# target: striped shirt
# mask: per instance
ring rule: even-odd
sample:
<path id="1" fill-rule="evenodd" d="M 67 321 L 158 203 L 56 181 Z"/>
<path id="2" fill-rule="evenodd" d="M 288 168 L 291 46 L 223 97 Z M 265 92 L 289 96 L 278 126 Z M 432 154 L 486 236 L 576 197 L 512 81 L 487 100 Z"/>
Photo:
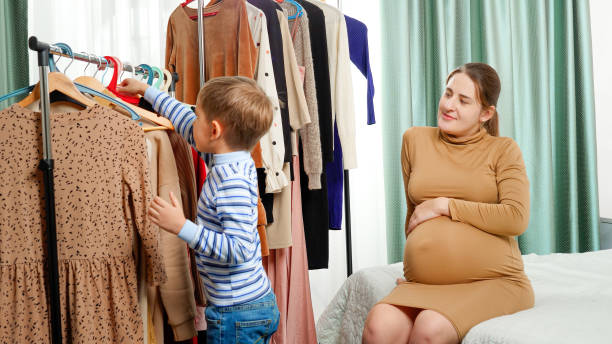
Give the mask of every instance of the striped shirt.
<path id="1" fill-rule="evenodd" d="M 249 152 L 245 150 L 223 154 L 200 153 L 210 168 L 199 199 L 197 225 L 188 219 L 178 235 L 196 252 L 196 261 L 201 279 L 205 288 L 207 299 L 214 306 L 232 306 L 252 301 L 261 298 L 271 291 L 271 286 L 262 265 L 260 241 L 257 231 L 257 214 L 258 186 L 256 170 Z M 196 115 L 189 107 L 150 86 L 145 93 L 145 99 L 152 104 L 154 110 L 170 120 L 177 131 L 195 148 L 193 136 L 193 125 Z"/>

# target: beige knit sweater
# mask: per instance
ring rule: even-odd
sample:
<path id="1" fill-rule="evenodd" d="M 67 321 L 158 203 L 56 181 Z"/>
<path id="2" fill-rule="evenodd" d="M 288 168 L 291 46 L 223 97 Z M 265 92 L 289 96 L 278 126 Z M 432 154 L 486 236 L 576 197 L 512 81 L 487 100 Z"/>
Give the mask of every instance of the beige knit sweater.
<path id="1" fill-rule="evenodd" d="M 306 97 L 311 123 L 298 131 L 303 145 L 304 161 L 304 169 L 309 178 L 308 183 L 309 189 L 321 189 L 322 157 L 319 124 L 319 118 L 316 94 L 316 86 L 315 82 L 310 37 L 307 14 L 304 10 L 301 16 L 296 19 L 288 20 L 290 29 L 294 30 L 293 45 L 298 64 L 305 68 L 304 81 L 304 93 Z M 287 17 L 294 15 L 296 11 L 296 7 L 288 2 L 283 2 L 279 4 Z"/>

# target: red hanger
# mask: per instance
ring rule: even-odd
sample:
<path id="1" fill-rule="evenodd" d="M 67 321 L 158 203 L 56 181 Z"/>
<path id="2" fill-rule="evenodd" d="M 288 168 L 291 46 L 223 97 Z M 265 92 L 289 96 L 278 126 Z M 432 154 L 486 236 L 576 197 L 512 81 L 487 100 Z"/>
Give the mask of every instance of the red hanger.
<path id="1" fill-rule="evenodd" d="M 203 16 L 206 17 L 214 16 L 214 15 L 218 14 L 218 11 L 215 12 L 203 13 Z M 190 19 L 197 19 L 197 15 L 193 16 L 190 16 Z"/>
<path id="2" fill-rule="evenodd" d="M 140 97 L 127 96 L 119 93 L 116 88 L 119 74 L 119 72 L 123 70 L 123 66 L 120 60 L 113 56 L 104 56 L 104 58 L 112 62 L 114 66 L 113 75 L 111 80 L 107 88 L 109 90 L 114 94 L 125 101 L 134 104 L 139 104 Z"/>
<path id="3" fill-rule="evenodd" d="M 123 69 L 123 65 L 119 59 L 113 56 L 104 56 L 104 58 L 112 62 L 114 67 L 113 70 L 113 75 L 110 82 L 106 87 L 114 93 L 116 93 L 117 82 L 119 73 L 119 71 Z"/>
<path id="4" fill-rule="evenodd" d="M 213 16 L 219 13 L 217 12 L 219 11 L 215 12 L 203 13 L 203 16 L 206 17 Z M 194 1 L 195 0 L 187 0 L 182 3 L 181 4 L 182 7 L 184 7 L 190 3 Z M 193 20 L 193 19 L 197 19 L 197 15 L 193 16 L 189 16 L 189 18 Z"/>
<path id="5" fill-rule="evenodd" d="M 181 4 L 182 7 L 184 7 L 188 4 L 194 1 L 192 0 L 187 0 L 182 3 Z"/>

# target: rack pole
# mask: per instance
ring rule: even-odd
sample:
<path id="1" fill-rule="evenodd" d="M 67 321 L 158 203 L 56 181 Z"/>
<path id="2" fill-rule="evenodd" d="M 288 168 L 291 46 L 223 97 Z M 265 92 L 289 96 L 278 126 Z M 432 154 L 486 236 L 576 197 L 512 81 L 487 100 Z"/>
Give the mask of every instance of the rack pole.
<path id="1" fill-rule="evenodd" d="M 71 55 L 64 53 L 61 48 L 53 45 L 49 45 L 49 53 L 55 55 L 65 57 L 98 65 L 99 69 L 101 66 L 101 57 L 95 55 L 83 53 L 76 53 L 76 52 Z M 128 71 L 140 74 L 148 75 L 148 72 L 144 68 L 124 63 L 123 66 L 123 71 Z M 115 67 L 111 60 L 106 62 L 108 63 L 104 65 L 104 69 L 110 67 L 115 68 Z M 160 77 L 158 73 L 154 72 L 154 77 Z"/>
<path id="2" fill-rule="evenodd" d="M 351 226 L 351 220 L 350 197 L 350 189 L 349 170 L 344 170 L 344 191 L 345 207 L 344 205 L 345 213 L 345 219 L 346 249 L 347 271 L 347 277 L 351 276 L 353 272 L 352 257 L 352 249 Z M 337 2 L 339 10 L 342 11 L 342 0 L 338 0 Z"/>
<path id="3" fill-rule="evenodd" d="M 205 80 L 205 45 L 204 28 L 203 5 L 203 0 L 198 0 L 198 33 L 199 55 L 200 81 L 200 87 L 204 86 Z"/>
<path id="4" fill-rule="evenodd" d="M 40 78 L 41 120 L 42 127 L 43 157 L 40 161 L 38 168 L 42 170 L 45 189 L 45 194 L 47 241 L 47 252 L 49 295 L 50 304 L 49 308 L 51 324 L 52 343 L 57 344 L 62 344 L 60 300 L 59 295 L 59 284 L 58 263 L 56 230 L 53 164 L 50 127 L 50 101 L 48 80 L 49 66 L 49 45 L 38 40 L 34 35 L 29 38 L 29 48 L 37 52 Z"/>

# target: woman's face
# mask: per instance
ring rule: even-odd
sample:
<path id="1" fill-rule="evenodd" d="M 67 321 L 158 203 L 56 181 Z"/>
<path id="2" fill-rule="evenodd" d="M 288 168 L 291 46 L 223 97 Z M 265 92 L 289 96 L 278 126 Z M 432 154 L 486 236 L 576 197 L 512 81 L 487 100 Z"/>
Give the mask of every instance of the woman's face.
<path id="1" fill-rule="evenodd" d="M 439 101 L 438 116 L 438 127 L 445 133 L 457 137 L 469 136 L 475 133 L 479 130 L 481 123 L 489 119 L 493 114 L 494 107 L 490 107 L 493 111 L 483 111 L 483 107 L 476 98 L 476 90 L 474 82 L 464 73 L 459 72 L 453 75 L 446 86 L 446 88 Z"/>

